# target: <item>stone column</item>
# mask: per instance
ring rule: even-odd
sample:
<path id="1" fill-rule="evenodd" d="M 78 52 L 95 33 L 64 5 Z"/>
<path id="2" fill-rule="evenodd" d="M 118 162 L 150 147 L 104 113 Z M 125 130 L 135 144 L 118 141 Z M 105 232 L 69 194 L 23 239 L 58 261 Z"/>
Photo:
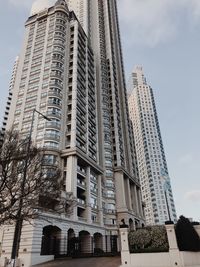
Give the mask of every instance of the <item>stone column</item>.
<path id="1" fill-rule="evenodd" d="M 129 178 L 126 179 L 127 187 L 127 195 L 128 201 L 127 205 L 129 210 L 133 210 L 131 198 L 130 183 Z"/>
<path id="2" fill-rule="evenodd" d="M 134 185 L 134 192 L 136 207 L 136 213 L 139 214 L 139 210 L 138 197 L 136 185 Z"/>
<path id="3" fill-rule="evenodd" d="M 137 191 L 138 200 L 139 208 L 139 213 L 142 218 L 143 215 L 142 202 L 142 198 L 140 189 L 136 189 Z"/>
<path id="4" fill-rule="evenodd" d="M 117 209 L 119 211 L 123 211 L 127 210 L 125 195 L 125 188 L 124 181 L 124 177 L 122 172 L 115 172 L 115 179 L 116 193 L 117 191 L 116 195 L 116 199 Z"/>
<path id="5" fill-rule="evenodd" d="M 136 203 L 135 198 L 134 185 L 132 184 L 130 184 L 131 198 L 132 204 L 133 212 L 136 213 Z"/>
<path id="6" fill-rule="evenodd" d="M 77 196 L 77 157 L 75 156 L 69 156 L 67 159 L 67 165 L 66 182 L 66 192 L 73 192 L 73 194 L 76 198 Z M 73 211 L 74 209 L 73 214 L 72 216 L 74 220 L 77 220 L 77 207 L 75 207 L 74 206 Z"/>
<path id="7" fill-rule="evenodd" d="M 101 226 L 103 226 L 104 222 L 103 224 L 103 214 L 102 199 L 102 182 L 101 180 L 102 178 L 100 174 L 98 177 L 98 221 Z"/>
<path id="8" fill-rule="evenodd" d="M 120 228 L 119 231 L 120 231 L 121 247 L 121 266 L 119 267 L 130 267 L 131 259 L 129 250 L 128 233 L 128 228 Z"/>
<path id="9" fill-rule="evenodd" d="M 171 266 L 183 266 L 182 263 L 181 256 L 180 258 L 180 253 L 178 248 L 176 236 L 175 232 L 174 225 L 166 225 L 167 234 L 169 245 L 169 252 L 170 256 Z"/>
<path id="10" fill-rule="evenodd" d="M 88 223 L 90 224 L 92 223 L 91 218 L 91 205 L 90 200 L 91 196 L 90 185 L 90 167 L 87 167 L 86 176 L 86 218 Z"/>
<path id="11" fill-rule="evenodd" d="M 78 195 L 77 194 L 77 157 L 75 156 L 69 156 L 67 159 L 67 166 L 66 183 L 66 191 L 69 192 L 73 192 L 74 196 Z"/>

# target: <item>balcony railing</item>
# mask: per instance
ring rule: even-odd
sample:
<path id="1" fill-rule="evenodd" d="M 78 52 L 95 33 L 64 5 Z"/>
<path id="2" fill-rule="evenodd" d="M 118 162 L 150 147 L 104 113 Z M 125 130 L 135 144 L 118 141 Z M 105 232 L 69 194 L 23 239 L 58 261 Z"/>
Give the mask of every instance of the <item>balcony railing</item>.
<path id="1" fill-rule="evenodd" d="M 62 94 L 55 91 L 49 91 L 48 94 L 50 96 L 55 96 L 61 98 L 62 98 L 63 95 Z"/>
<path id="2" fill-rule="evenodd" d="M 60 129 L 61 127 L 61 123 L 53 121 L 49 121 L 51 122 L 46 122 L 45 127 L 48 128 L 53 128 Z"/>
<path id="3" fill-rule="evenodd" d="M 77 179 L 77 184 L 82 187 L 85 188 L 86 188 L 86 183 L 85 182 L 80 180 L 81 179 Z"/>
<path id="4" fill-rule="evenodd" d="M 60 136 L 55 134 L 45 134 L 44 138 L 46 139 L 44 140 L 54 140 L 59 141 L 60 140 Z"/>
<path id="5" fill-rule="evenodd" d="M 104 212 L 107 214 L 116 214 L 116 210 L 112 209 L 104 209 Z"/>
<path id="6" fill-rule="evenodd" d="M 79 166 L 77 166 L 77 171 L 82 174 L 85 175 L 86 175 L 86 170 L 83 168 Z"/>
<path id="7" fill-rule="evenodd" d="M 107 193 L 104 195 L 108 198 L 116 199 L 115 198 L 115 194 L 113 193 L 114 194 L 108 193 Z"/>
<path id="8" fill-rule="evenodd" d="M 84 207 L 86 203 L 85 200 L 81 199 L 78 198 L 77 200 L 77 204 L 80 206 Z"/>
<path id="9" fill-rule="evenodd" d="M 109 188 L 115 188 L 114 184 L 109 183 L 105 183 L 105 186 Z M 107 174 L 106 176 L 108 176 Z"/>
<path id="10" fill-rule="evenodd" d="M 61 118 L 61 113 L 50 111 L 48 111 L 47 114 L 47 116 L 51 117 L 51 116 L 59 118 Z"/>

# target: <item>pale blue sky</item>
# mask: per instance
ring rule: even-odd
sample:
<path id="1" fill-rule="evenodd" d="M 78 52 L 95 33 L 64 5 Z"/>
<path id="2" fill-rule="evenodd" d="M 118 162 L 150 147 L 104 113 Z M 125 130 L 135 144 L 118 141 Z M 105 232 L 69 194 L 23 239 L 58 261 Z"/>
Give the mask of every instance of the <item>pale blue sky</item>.
<path id="1" fill-rule="evenodd" d="M 155 97 L 163 141 L 165 149 L 175 200 L 178 215 L 184 214 L 185 216 L 200 220 L 200 143 L 199 139 L 200 135 L 200 90 L 199 85 L 200 73 L 200 1 L 198 0 L 123 0 L 118 0 L 119 4 L 121 33 L 125 66 L 127 78 L 134 66 L 138 64 L 143 66 L 145 74 L 149 83 L 154 90 Z M 2 120 L 9 84 L 13 63 L 20 50 L 23 41 L 24 23 L 30 11 L 32 0 L 0 0 L 0 78 L 0 121 Z"/>

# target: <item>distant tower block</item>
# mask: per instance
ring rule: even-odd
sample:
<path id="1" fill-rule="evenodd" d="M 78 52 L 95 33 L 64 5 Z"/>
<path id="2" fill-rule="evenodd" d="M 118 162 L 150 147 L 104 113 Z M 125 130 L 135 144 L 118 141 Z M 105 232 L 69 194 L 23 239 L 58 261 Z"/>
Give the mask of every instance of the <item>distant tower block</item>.
<path id="1" fill-rule="evenodd" d="M 143 73 L 142 67 L 136 67 L 132 73 L 129 82 L 129 86 L 128 90 L 129 94 L 129 100 L 128 98 L 130 116 L 132 121 L 136 146 L 139 174 L 141 184 L 143 201 L 146 202 L 145 213 L 147 224 L 162 224 L 169 219 L 165 194 L 165 190 L 164 186 L 167 182 L 168 186 L 167 193 L 167 199 L 169 204 L 170 214 L 173 221 L 176 221 L 177 217 L 169 178 L 167 166 L 160 130 L 152 88 L 147 83 Z"/>

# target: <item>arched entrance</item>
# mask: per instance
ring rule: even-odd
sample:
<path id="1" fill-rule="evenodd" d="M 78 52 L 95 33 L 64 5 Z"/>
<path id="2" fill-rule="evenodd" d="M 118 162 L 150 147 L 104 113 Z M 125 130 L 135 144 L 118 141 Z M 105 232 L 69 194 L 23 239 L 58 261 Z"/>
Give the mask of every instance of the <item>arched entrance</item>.
<path id="1" fill-rule="evenodd" d="M 73 229 L 70 228 L 68 231 L 67 240 L 67 255 L 70 256 L 74 255 L 76 250 L 78 250 L 77 245 L 77 238 L 75 237 L 75 233 Z"/>
<path id="2" fill-rule="evenodd" d="M 92 245 L 90 233 L 86 231 L 83 231 L 79 232 L 79 247 L 80 253 L 89 254 L 91 254 L 92 249 Z"/>
<path id="3" fill-rule="evenodd" d="M 95 233 L 93 237 L 94 250 L 94 254 L 100 255 L 103 254 L 104 250 L 103 252 L 103 238 L 102 234 L 98 233 Z"/>
<path id="4" fill-rule="evenodd" d="M 139 227 L 139 221 L 135 219 L 135 228 L 138 229 Z"/>
<path id="5" fill-rule="evenodd" d="M 129 222 L 129 227 L 130 231 L 134 230 L 134 223 L 132 219 L 130 217 Z"/>
<path id="6" fill-rule="evenodd" d="M 55 256 L 59 254 L 60 250 L 60 243 L 61 233 L 61 229 L 56 226 L 55 226 L 50 225 L 43 228 L 42 238 L 41 251 L 41 255 L 55 255 Z"/>

